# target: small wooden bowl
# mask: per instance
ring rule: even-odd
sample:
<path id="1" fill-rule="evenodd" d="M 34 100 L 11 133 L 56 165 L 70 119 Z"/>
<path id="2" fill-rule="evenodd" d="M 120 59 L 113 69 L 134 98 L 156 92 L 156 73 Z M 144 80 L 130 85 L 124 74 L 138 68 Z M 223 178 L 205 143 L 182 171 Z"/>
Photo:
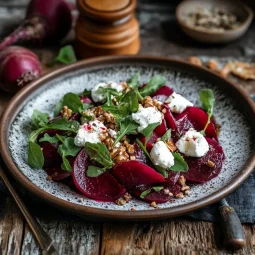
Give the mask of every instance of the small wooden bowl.
<path id="1" fill-rule="evenodd" d="M 197 41 L 209 43 L 227 43 L 237 39 L 241 37 L 248 29 L 252 21 L 254 14 L 250 7 L 240 2 L 235 1 L 231 0 L 206 0 L 208 1 L 200 0 L 186 0 L 179 4 L 176 11 L 176 17 L 179 24 L 182 30 L 189 36 Z M 226 30 L 222 32 L 206 30 L 200 30 L 188 25 L 184 20 L 185 17 L 192 12 L 196 11 L 198 7 L 205 9 L 211 9 L 215 7 L 226 10 L 234 14 L 238 17 L 241 22 L 239 26 L 231 30 Z"/>

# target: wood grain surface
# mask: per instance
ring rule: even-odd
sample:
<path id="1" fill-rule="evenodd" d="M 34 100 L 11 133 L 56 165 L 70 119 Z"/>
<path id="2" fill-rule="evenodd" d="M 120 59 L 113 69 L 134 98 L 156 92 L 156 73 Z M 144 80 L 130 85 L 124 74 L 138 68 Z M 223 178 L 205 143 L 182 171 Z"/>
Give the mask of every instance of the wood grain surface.
<path id="1" fill-rule="evenodd" d="M 109 255 L 113 254 L 144 255 L 160 254 L 179 255 L 195 255 L 220 254 L 250 255 L 255 254 L 255 225 L 243 225 L 247 240 L 247 247 L 237 252 L 224 249 L 222 241 L 222 232 L 218 223 L 214 223 L 198 221 L 192 221 L 186 218 L 181 218 L 165 221 L 142 223 L 89 223 L 84 220 L 64 214 L 56 210 L 28 200 L 26 202 L 29 208 L 52 238 L 60 254 L 73 255 L 86 254 L 90 255 L 99 254 Z M 179 30 L 167 1 L 163 1 L 166 8 L 156 1 L 153 8 L 150 1 L 143 1 L 139 6 L 138 16 L 141 28 L 141 50 L 139 54 L 143 55 L 148 54 L 186 59 L 191 55 L 203 55 L 207 60 L 214 56 L 221 62 L 228 61 L 230 57 L 251 61 L 255 61 L 255 26 L 254 22 L 248 33 L 240 40 L 225 46 L 212 46 L 200 45 L 189 40 Z M 0 191 L 0 255 L 38 255 L 40 251 L 26 223 L 9 194 Z M 20 6 L 28 1 L 11 0 L 16 7 L 5 1 L 0 1 L 0 21 L 1 35 L 7 31 L 7 27 L 11 27 L 19 22 L 25 12 Z M 53 48 L 33 48 L 45 65 L 56 55 L 59 47 Z M 255 95 L 255 82 L 247 82 L 231 77 L 238 84 L 250 93 L 250 95 Z M 4 110 L 12 96 L 0 91 L 0 115 Z M 43 72 L 49 72 L 50 68 L 45 68 Z M 60 67 L 55 65 L 54 69 Z"/>

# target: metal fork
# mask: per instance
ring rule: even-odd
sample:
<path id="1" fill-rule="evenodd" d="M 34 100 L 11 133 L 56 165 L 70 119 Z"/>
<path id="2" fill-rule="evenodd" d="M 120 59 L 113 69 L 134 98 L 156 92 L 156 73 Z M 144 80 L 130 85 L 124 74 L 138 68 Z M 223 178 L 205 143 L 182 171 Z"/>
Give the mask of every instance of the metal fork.
<path id="1" fill-rule="evenodd" d="M 42 251 L 42 255 L 57 255 L 57 252 L 54 246 L 53 247 L 53 242 L 49 235 L 46 233 L 39 223 L 30 213 L 26 207 L 24 203 L 11 184 L 7 176 L 4 171 L 4 167 L 5 165 L 0 155 L 0 176 L 8 189 L 19 208 L 27 222 L 30 228 Z"/>

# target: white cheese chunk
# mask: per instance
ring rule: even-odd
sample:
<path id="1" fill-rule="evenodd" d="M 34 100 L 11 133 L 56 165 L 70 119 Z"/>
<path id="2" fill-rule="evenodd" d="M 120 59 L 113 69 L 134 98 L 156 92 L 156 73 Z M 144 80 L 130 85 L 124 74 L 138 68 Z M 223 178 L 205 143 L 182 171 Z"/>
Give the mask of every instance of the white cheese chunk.
<path id="1" fill-rule="evenodd" d="M 157 165 L 165 169 L 166 169 L 174 165 L 174 158 L 172 154 L 169 150 L 166 145 L 163 141 L 159 141 L 155 143 L 150 153 L 151 158 L 154 165 Z"/>
<path id="2" fill-rule="evenodd" d="M 137 130 L 140 132 L 150 124 L 159 122 L 161 124 L 163 116 L 161 112 L 156 109 L 158 108 L 152 107 L 143 108 L 140 104 L 138 112 L 134 113 L 132 113 L 132 118 L 139 126 Z"/>
<path id="3" fill-rule="evenodd" d="M 107 130 L 103 123 L 97 120 L 93 121 L 88 122 L 90 123 L 86 123 L 80 127 L 74 140 L 75 145 L 80 147 L 84 147 L 86 142 L 94 143 L 98 143 L 101 142 L 100 139 L 100 134 L 101 134 Z"/>
<path id="4" fill-rule="evenodd" d="M 106 101 L 106 97 L 105 93 L 101 93 L 99 90 L 100 87 L 106 88 L 110 88 L 115 89 L 119 92 L 121 92 L 125 89 L 124 88 L 122 84 L 118 84 L 114 82 L 110 81 L 108 82 L 102 82 L 96 85 L 91 91 L 91 96 L 94 102 L 104 103 Z"/>
<path id="5" fill-rule="evenodd" d="M 174 92 L 173 92 L 165 102 L 168 106 L 171 111 L 175 113 L 181 113 L 188 107 L 193 105 L 192 103 L 182 96 Z"/>
<path id="6" fill-rule="evenodd" d="M 194 157 L 201 157 L 205 155 L 209 150 L 209 146 L 208 143 L 202 134 L 198 132 L 191 128 L 179 139 L 175 145 L 179 150 L 182 153 L 187 156 Z"/>

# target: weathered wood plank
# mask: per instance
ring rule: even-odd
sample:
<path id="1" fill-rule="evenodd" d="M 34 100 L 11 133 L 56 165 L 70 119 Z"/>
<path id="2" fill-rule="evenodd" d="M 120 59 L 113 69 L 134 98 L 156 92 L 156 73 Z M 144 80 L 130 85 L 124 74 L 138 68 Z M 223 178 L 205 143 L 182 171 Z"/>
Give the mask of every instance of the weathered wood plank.
<path id="1" fill-rule="evenodd" d="M 232 251 L 223 250 L 222 237 L 220 227 L 216 224 L 208 222 L 181 220 L 176 219 L 176 220 L 134 224 L 127 223 L 125 224 L 109 223 L 104 225 L 102 237 L 101 251 L 101 255 L 127 254 L 144 255 L 142 254 L 151 255 L 169 254 L 173 255 L 178 254 L 182 255 L 211 254 L 231 254 L 246 255 L 255 254 L 254 235 L 254 227 L 247 225 L 244 227 L 247 239 L 247 247 L 241 251 L 233 253 Z"/>
<path id="2" fill-rule="evenodd" d="M 100 240 L 100 224 L 91 224 L 87 223 L 80 219 L 64 219 L 58 220 L 57 217 L 51 218 L 43 217 L 45 218 L 39 220 L 42 226 L 51 237 L 58 252 L 58 254 L 65 255 L 78 255 L 82 254 L 87 255 L 95 255 L 99 254 Z M 21 252 L 22 255 L 39 255 L 40 251 L 38 246 L 27 225 L 26 225 L 24 237 Z"/>
<path id="3" fill-rule="evenodd" d="M 22 241 L 24 225 L 24 221 L 23 217 L 15 204 L 15 203 L 12 198 L 0 192 L 0 205 L 1 203 L 0 210 L 0 254 L 3 255 L 8 254 L 15 255 L 19 255 L 20 253 L 20 249 Z"/>

